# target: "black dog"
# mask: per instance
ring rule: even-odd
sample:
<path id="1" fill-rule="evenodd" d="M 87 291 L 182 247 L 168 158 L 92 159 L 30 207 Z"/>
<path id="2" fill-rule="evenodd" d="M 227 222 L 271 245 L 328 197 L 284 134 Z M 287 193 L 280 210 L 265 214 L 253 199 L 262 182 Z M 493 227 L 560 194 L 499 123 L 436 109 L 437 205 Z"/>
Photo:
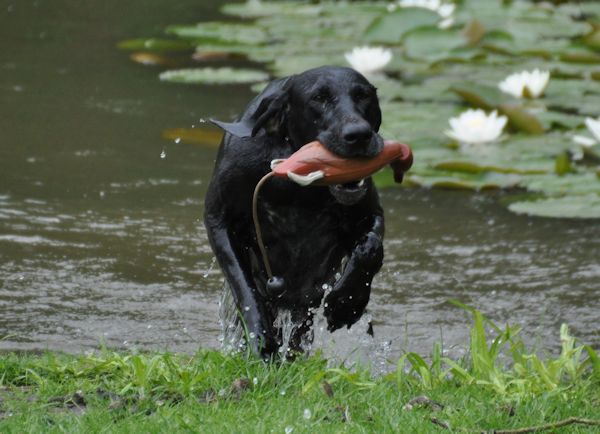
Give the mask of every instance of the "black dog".
<path id="1" fill-rule="evenodd" d="M 349 68 L 322 67 L 275 81 L 251 102 L 239 121 L 234 123 L 215 122 L 226 131 L 218 153 L 215 169 L 205 201 L 205 223 L 211 245 L 233 294 L 238 311 L 247 328 L 251 349 L 265 358 L 271 357 L 282 343 L 274 321 L 280 308 L 290 310 L 295 323 L 300 324 L 291 340 L 297 347 L 301 339 L 311 331 L 312 309 L 320 305 L 327 288 L 332 288 L 325 298 L 325 313 L 330 331 L 353 324 L 361 317 L 369 300 L 372 279 L 382 266 L 384 222 L 377 192 L 370 177 L 359 182 L 327 187 L 302 187 L 288 180 L 270 178 L 261 191 L 258 211 L 265 243 L 275 279 L 268 280 L 257 242 L 251 212 L 253 191 L 257 183 L 270 169 L 270 160 L 288 157 L 306 143 L 318 140 L 334 153 L 344 157 L 373 157 L 382 150 L 383 140 L 377 133 L 382 120 L 375 88 L 360 74 Z"/>

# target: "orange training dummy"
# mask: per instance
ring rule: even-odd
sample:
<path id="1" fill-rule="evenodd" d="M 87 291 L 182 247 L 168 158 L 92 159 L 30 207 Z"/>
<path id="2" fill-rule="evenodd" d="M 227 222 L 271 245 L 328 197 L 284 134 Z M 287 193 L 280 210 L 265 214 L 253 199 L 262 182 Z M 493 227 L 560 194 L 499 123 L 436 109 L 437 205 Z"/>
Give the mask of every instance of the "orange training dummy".
<path id="1" fill-rule="evenodd" d="M 383 150 L 377 156 L 370 158 L 361 157 L 347 158 L 337 156 L 327 149 L 318 141 L 308 143 L 286 159 L 273 160 L 270 165 L 275 177 L 286 177 L 303 186 L 312 185 L 323 185 L 342 184 L 360 180 L 373 174 L 388 164 L 393 168 L 395 182 L 402 182 L 403 174 L 411 167 L 413 159 L 412 152 L 409 146 L 395 141 L 388 140 L 384 142 Z"/>

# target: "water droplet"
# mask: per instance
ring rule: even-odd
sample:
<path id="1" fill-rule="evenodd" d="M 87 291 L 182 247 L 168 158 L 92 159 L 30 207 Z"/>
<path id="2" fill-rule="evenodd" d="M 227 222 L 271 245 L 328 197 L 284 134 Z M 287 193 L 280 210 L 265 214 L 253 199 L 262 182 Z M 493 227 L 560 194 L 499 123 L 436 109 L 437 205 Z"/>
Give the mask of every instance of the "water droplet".
<path id="1" fill-rule="evenodd" d="M 99 194 L 100 197 L 103 198 L 105 197 L 105 193 L 104 191 L 100 191 Z"/>
<path id="2" fill-rule="evenodd" d="M 280 391 L 280 395 L 283 396 L 287 395 L 286 394 L 286 390 L 284 389 L 283 389 Z"/>
<path id="3" fill-rule="evenodd" d="M 174 143 L 179 144 L 181 141 L 181 137 L 177 137 L 176 139 L 175 137 Z"/>
<path id="4" fill-rule="evenodd" d="M 323 284 L 322 287 L 323 290 L 327 290 L 329 287 L 329 285 L 327 284 Z"/>
<path id="5" fill-rule="evenodd" d="M 328 307 L 328 303 L 324 303 L 324 307 Z"/>
<path id="6" fill-rule="evenodd" d="M 353 299 L 353 296 L 350 295 L 348 298 L 351 300 Z"/>
<path id="7" fill-rule="evenodd" d="M 254 332 L 250 332 L 249 335 L 250 338 L 252 339 L 256 338 L 256 334 Z"/>
<path id="8" fill-rule="evenodd" d="M 288 426 L 286 427 L 285 428 L 285 434 L 291 434 L 293 432 L 294 428 L 292 426 Z"/>
<path id="9" fill-rule="evenodd" d="M 200 118 L 199 121 L 199 123 L 206 123 L 206 119 L 202 118 Z"/>
<path id="10" fill-rule="evenodd" d="M 311 418 L 312 414 L 310 409 L 306 408 L 305 408 L 303 412 L 303 415 L 304 419 L 309 420 Z"/>
<path id="11" fill-rule="evenodd" d="M 252 379 L 254 385 L 257 385 L 258 383 L 258 378 L 256 377 L 254 377 L 253 380 Z"/>
<path id="12" fill-rule="evenodd" d="M 163 149 L 160 154 L 160 158 L 163 159 L 165 159 L 167 154 L 166 155 L 166 151 Z"/>
<path id="13" fill-rule="evenodd" d="M 250 310 L 250 307 L 249 306 L 245 306 L 244 308 L 244 312 L 245 310 L 246 312 Z"/>
<path id="14" fill-rule="evenodd" d="M 147 324 L 147 329 L 151 329 L 152 327 L 152 326 L 150 323 L 148 326 Z"/>

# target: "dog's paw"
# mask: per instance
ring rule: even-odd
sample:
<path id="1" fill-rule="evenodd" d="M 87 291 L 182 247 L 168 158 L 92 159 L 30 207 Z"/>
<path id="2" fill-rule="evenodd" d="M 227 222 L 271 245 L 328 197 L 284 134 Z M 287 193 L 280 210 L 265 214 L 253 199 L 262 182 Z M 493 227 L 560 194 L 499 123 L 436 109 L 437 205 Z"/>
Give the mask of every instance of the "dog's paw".
<path id="1" fill-rule="evenodd" d="M 366 270 L 375 274 L 380 268 L 383 262 L 383 243 L 381 237 L 377 234 L 373 232 L 369 232 L 356 246 L 353 253 L 355 264 Z"/>
<path id="2" fill-rule="evenodd" d="M 324 313 L 328 324 L 327 329 L 332 332 L 345 326 L 349 327 L 358 321 L 363 314 L 368 303 L 370 294 L 370 284 L 368 288 L 366 285 L 363 291 L 357 292 L 333 291 L 325 298 L 324 307 Z"/>
<path id="3" fill-rule="evenodd" d="M 247 341 L 254 354 L 255 354 L 265 361 L 271 361 L 277 357 L 279 347 L 272 331 L 264 330 L 257 330 L 248 332 Z"/>

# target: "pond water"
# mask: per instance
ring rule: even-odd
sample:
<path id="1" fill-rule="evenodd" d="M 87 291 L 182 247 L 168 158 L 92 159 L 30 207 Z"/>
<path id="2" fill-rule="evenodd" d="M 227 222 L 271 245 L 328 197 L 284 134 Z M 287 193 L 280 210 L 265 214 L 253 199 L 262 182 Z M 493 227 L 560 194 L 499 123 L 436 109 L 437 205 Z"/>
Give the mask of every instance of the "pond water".
<path id="1" fill-rule="evenodd" d="M 181 0 L 175 3 L 150 0 L 83 2 L 77 0 L 20 0 L 0 3 L 0 87 L 2 140 L 0 144 L 0 349 L 84 351 L 104 342 L 110 346 L 193 352 L 200 347 L 219 347 L 218 305 L 223 280 L 209 248 L 202 222 L 203 198 L 216 153 L 215 149 L 161 139 L 161 132 L 167 128 L 200 126 L 207 117 L 231 118 L 253 96 L 247 87 L 210 87 L 168 84 L 158 81 L 159 68 L 138 65 L 114 47 L 120 39 L 160 34 L 166 25 L 215 19 L 220 1 Z M 466 314 L 447 301 L 454 298 L 477 308 L 496 321 L 524 326 L 528 342 L 553 349 L 558 345 L 559 324 L 566 322 L 583 342 L 598 346 L 600 334 L 600 224 L 596 221 L 552 220 L 515 216 L 498 204 L 499 194 L 473 194 L 456 191 L 393 189 L 382 192 L 387 229 L 385 266 L 375 280 L 370 310 L 377 340 L 393 358 L 406 349 L 429 353 L 433 342 L 443 339 L 447 348 L 464 345 L 468 338 Z M 357 347 L 365 344 L 361 329 L 348 339 L 344 330 L 326 339 Z"/>

